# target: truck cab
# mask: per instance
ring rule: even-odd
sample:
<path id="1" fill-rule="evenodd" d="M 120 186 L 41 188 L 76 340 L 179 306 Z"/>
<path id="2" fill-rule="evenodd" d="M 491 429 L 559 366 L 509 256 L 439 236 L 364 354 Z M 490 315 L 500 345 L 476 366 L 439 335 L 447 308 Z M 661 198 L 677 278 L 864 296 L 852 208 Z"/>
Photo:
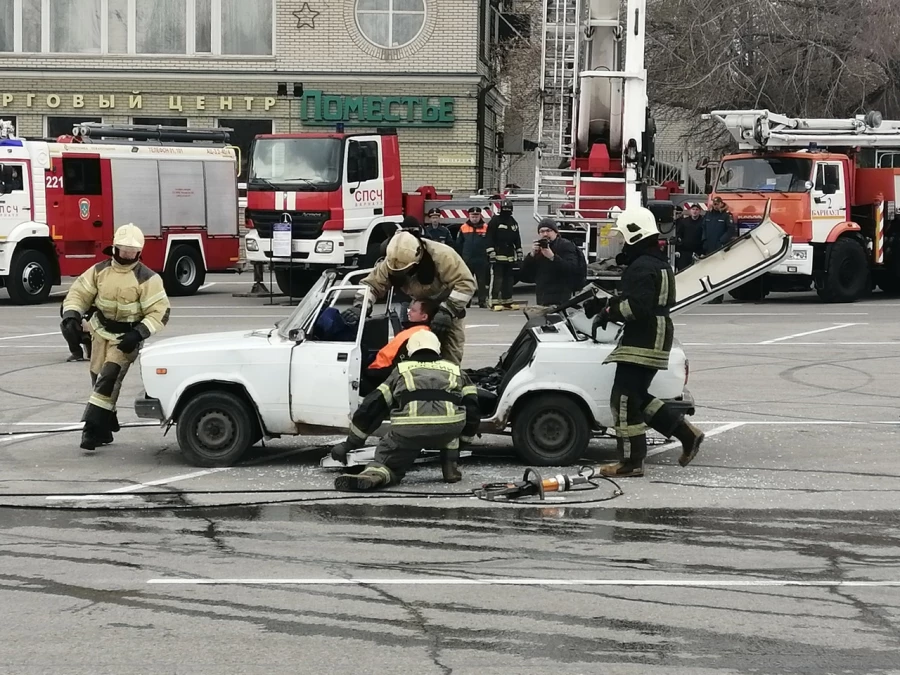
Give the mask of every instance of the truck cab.
<path id="1" fill-rule="evenodd" d="M 318 133 L 279 134 L 257 136 L 250 149 L 245 222 L 247 228 L 246 253 L 249 262 L 273 263 L 280 289 L 301 296 L 325 269 L 375 262 L 382 244 L 402 219 L 403 199 L 398 138 L 395 130 L 379 130 L 376 134 Z"/>

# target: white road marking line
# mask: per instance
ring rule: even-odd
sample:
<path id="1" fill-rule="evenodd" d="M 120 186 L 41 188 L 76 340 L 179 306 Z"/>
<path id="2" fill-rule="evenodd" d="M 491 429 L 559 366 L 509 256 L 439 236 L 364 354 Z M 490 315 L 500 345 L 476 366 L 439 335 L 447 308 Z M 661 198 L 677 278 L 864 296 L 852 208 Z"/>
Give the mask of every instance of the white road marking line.
<path id="1" fill-rule="evenodd" d="M 682 346 L 699 347 L 719 347 L 742 346 L 772 346 L 781 347 L 804 346 L 819 346 L 823 347 L 844 346 L 886 346 L 895 345 L 900 346 L 900 341 L 870 342 L 859 341 L 853 342 L 836 342 L 827 343 L 809 342 L 774 343 L 762 342 L 734 342 L 702 343 L 682 342 Z"/>
<path id="2" fill-rule="evenodd" d="M 465 328 L 468 329 L 480 328 L 495 327 L 499 327 L 499 324 L 474 324 L 470 325 L 466 325 Z"/>
<path id="3" fill-rule="evenodd" d="M 20 441 L 23 440 L 54 435 L 58 431 L 76 431 L 81 430 L 83 426 L 83 422 L 79 422 L 68 425 L 57 425 L 58 429 L 51 431 L 28 433 L 24 433 L 20 435 L 4 437 L 0 437 L 0 443 Z M 123 425 L 123 429 L 130 428 L 159 426 L 159 423 L 153 422 L 145 423 L 130 423 L 127 425 Z M 19 423 L 23 426 L 37 426 L 37 424 L 25 423 Z"/>
<path id="4" fill-rule="evenodd" d="M 49 336 L 51 335 L 60 336 L 60 331 L 56 331 L 34 334 L 20 335 L 1 337 L 0 336 L 0 340 L 10 340 L 31 338 L 38 337 Z"/>
<path id="5" fill-rule="evenodd" d="M 773 344 L 799 337 L 801 337 L 841 329 L 858 325 L 868 325 L 861 323 L 847 323 L 843 324 L 838 324 L 830 327 L 788 335 L 770 340 L 763 341 L 757 344 Z"/>
<path id="6" fill-rule="evenodd" d="M 260 318 L 284 318 L 288 315 L 284 313 L 274 314 L 182 314 L 178 311 L 174 316 L 178 319 L 198 319 L 221 318 L 249 318 L 253 319 Z M 51 319 L 57 317 L 47 316 L 38 316 L 37 319 Z M 56 332 L 43 334 L 44 335 L 55 335 L 59 336 L 61 332 L 57 331 Z M 248 309 L 243 307 L 234 307 L 233 309 L 243 310 Z"/>
<path id="7" fill-rule="evenodd" d="M 743 426 L 746 423 L 740 422 L 731 422 L 712 429 L 708 431 L 704 430 L 704 434 L 706 439 Z M 651 450 L 647 452 L 647 457 L 652 457 L 669 451 L 676 448 L 681 448 L 681 441 L 672 441 Z M 702 453 L 702 445 L 701 450 Z"/>
<path id="8" fill-rule="evenodd" d="M 217 285 L 218 282 L 210 282 L 204 284 L 200 286 L 198 290 L 203 290 L 211 287 Z"/>
<path id="9" fill-rule="evenodd" d="M 114 500 L 118 501 L 131 500 L 138 498 L 134 495 L 118 495 L 116 496 L 99 494 L 97 495 L 52 495 L 45 498 L 48 501 L 110 501 Z"/>
<path id="10" fill-rule="evenodd" d="M 117 494 L 134 492 L 144 488 L 167 484 L 180 481 L 229 470 L 234 467 L 219 467 L 175 476 L 146 482 L 113 489 L 105 491 L 105 494 Z"/>
<path id="11" fill-rule="evenodd" d="M 771 312 L 767 313 L 763 312 L 756 313 L 750 312 L 720 313 L 709 312 L 705 313 L 686 312 L 685 316 L 700 316 L 719 317 L 723 316 L 772 317 L 784 317 L 803 316 L 807 317 L 822 316 L 867 316 L 868 312 L 849 313 L 851 312 L 808 312 L 810 313 L 788 312 L 783 313 Z"/>
<path id="12" fill-rule="evenodd" d="M 147 580 L 146 584 L 165 585 L 346 585 L 447 586 L 613 586 L 688 587 L 785 587 L 793 586 L 808 587 L 900 587 L 900 580 L 867 581 L 863 580 L 806 580 L 798 581 L 783 579 L 683 579 L 551 579 L 529 578 L 430 578 L 351 578 L 347 579 L 327 578 L 283 578 L 279 579 L 229 578 L 218 579 L 200 578 L 159 578 Z"/>
<path id="13" fill-rule="evenodd" d="M 471 347 L 509 347 L 510 343 L 468 343 L 467 341 L 466 346 Z"/>

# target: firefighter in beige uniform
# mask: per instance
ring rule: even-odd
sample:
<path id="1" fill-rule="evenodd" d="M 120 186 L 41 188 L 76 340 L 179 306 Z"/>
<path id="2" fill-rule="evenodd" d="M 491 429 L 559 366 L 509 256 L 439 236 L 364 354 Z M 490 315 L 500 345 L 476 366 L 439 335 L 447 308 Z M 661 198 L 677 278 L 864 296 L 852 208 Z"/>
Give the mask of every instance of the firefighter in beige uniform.
<path id="1" fill-rule="evenodd" d="M 103 252 L 112 257 L 91 267 L 74 282 L 63 303 L 63 318 L 61 326 L 64 335 L 81 334 L 81 317 L 92 306 L 97 308 L 90 321 L 92 340 L 90 368 L 93 391 L 82 419 L 84 423 L 81 448 L 90 451 L 113 440 L 112 432 L 119 430 L 116 405 L 123 380 L 130 366 L 137 358 L 142 342 L 163 328 L 169 320 L 170 306 L 161 277 L 138 260 L 144 245 L 144 235 L 135 225 L 127 224 L 116 230 L 113 246 Z"/>
<path id="2" fill-rule="evenodd" d="M 377 299 L 384 298 L 392 286 L 416 300 L 431 300 L 441 303 L 429 327 L 441 340 L 441 357 L 460 366 L 464 353 L 465 335 L 464 320 L 467 306 L 477 289 L 474 276 L 457 252 L 449 246 L 418 237 L 413 233 L 401 231 L 392 236 L 388 244 L 385 259 L 378 262 L 372 272 L 360 282 L 369 286 Z M 360 318 L 360 300 L 357 305 L 344 313 L 344 319 L 350 325 L 356 325 Z"/>

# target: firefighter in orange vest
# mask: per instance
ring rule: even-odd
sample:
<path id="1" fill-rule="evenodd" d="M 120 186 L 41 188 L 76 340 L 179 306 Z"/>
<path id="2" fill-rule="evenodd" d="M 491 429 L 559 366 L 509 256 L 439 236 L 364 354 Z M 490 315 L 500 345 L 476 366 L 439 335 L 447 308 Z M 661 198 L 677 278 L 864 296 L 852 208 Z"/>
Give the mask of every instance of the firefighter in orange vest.
<path id="1" fill-rule="evenodd" d="M 406 345 L 410 337 L 421 330 L 430 330 L 429 325 L 437 310 L 436 305 L 428 300 L 413 300 L 409 305 L 407 314 L 408 318 L 404 325 L 404 329 L 400 332 L 384 347 L 380 350 L 366 372 L 374 387 L 384 382 L 400 360 L 407 355 Z"/>
<path id="2" fill-rule="evenodd" d="M 486 237 L 488 226 L 484 221 L 482 209 L 474 205 L 468 211 L 468 219 L 460 228 L 456 243 L 456 249 L 478 283 L 478 305 L 482 308 L 487 308 L 491 271 Z"/>

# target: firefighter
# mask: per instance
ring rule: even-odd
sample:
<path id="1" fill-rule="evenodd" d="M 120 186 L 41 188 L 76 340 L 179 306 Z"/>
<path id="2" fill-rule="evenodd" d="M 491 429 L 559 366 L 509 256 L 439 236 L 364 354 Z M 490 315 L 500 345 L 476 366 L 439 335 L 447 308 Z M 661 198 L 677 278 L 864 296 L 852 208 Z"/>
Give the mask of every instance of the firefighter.
<path id="1" fill-rule="evenodd" d="M 621 279 L 620 294 L 610 298 L 588 300 L 584 305 L 585 313 L 603 328 L 610 321 L 624 323 L 623 335 L 619 343 L 603 363 L 617 363 L 611 398 L 611 406 L 617 440 L 618 462 L 603 467 L 601 471 L 606 476 L 639 477 L 644 473 L 643 463 L 647 453 L 646 432 L 648 425 L 667 438 L 676 437 L 684 448 L 678 463 L 684 468 L 694 459 L 704 438 L 704 434 L 670 406 L 652 396 L 648 390 L 657 371 L 667 369 L 675 331 L 668 312 L 675 302 L 675 277 L 665 255 L 659 248 L 659 231 L 653 214 L 648 208 L 628 208 L 617 217 L 614 231 L 624 237 L 623 261 L 626 267 Z"/>
<path id="2" fill-rule="evenodd" d="M 407 344 L 410 358 L 400 363 L 383 384 L 365 398 L 353 416 L 347 440 L 334 446 L 331 452 L 332 458 L 346 465 L 348 451 L 363 447 L 367 439 L 390 414 L 391 426 L 376 448 L 374 460 L 359 474 L 343 474 L 335 479 L 335 489 L 342 491 L 366 491 L 399 483 L 423 449 L 441 449 L 442 476 L 445 482 L 454 483 L 461 480 L 458 464 L 459 448 L 472 443 L 480 422 L 477 390 L 459 366 L 440 357 L 441 346 L 437 337 L 430 331 L 420 331 L 410 337 Z"/>
<path id="3" fill-rule="evenodd" d="M 369 286 L 377 299 L 384 298 L 391 287 L 398 289 L 412 298 L 430 300 L 440 303 L 429 327 L 440 339 L 442 356 L 453 363 L 460 365 L 464 354 L 465 333 L 464 320 L 467 305 L 475 293 L 476 285 L 474 277 L 458 254 L 449 246 L 421 238 L 410 232 L 402 231 L 393 235 L 389 241 L 385 256 L 361 282 Z M 344 312 L 345 321 L 350 325 L 357 325 L 361 317 L 362 297 L 358 297 L 355 305 Z"/>
<path id="4" fill-rule="evenodd" d="M 518 224 L 513 215 L 513 207 L 511 201 L 505 200 L 501 203 L 500 212 L 489 221 L 486 237 L 487 254 L 491 265 L 491 281 L 490 288 L 491 306 L 493 310 L 517 309 L 512 300 L 513 287 L 515 283 L 514 274 L 515 265 L 524 259 Z"/>
<path id="5" fill-rule="evenodd" d="M 111 258 L 93 266 L 75 280 L 64 301 L 61 328 L 64 335 L 75 336 L 82 333 L 82 317 L 92 307 L 96 308 L 90 320 L 92 339 L 90 370 L 93 390 L 82 419 L 84 425 L 80 447 L 88 452 L 112 442 L 114 432 L 119 430 L 116 405 L 123 380 L 131 364 L 136 360 L 142 342 L 163 328 L 169 321 L 170 306 L 161 277 L 139 261 L 144 244 L 143 232 L 131 223 L 116 229 L 113 245 L 103 251 Z"/>
<path id="6" fill-rule="evenodd" d="M 483 220 L 483 214 L 481 208 L 474 206 L 468 210 L 468 220 L 461 225 L 456 241 L 456 248 L 477 281 L 478 287 L 477 291 L 479 308 L 487 308 L 491 272 L 486 243 L 487 225 Z"/>

